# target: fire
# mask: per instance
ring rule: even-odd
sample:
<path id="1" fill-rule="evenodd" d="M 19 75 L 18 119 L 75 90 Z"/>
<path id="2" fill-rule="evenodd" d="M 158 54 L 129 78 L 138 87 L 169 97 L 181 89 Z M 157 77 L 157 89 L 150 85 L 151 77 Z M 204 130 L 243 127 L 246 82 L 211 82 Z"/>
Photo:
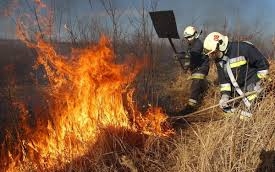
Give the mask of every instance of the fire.
<path id="1" fill-rule="evenodd" d="M 41 121 L 33 133 L 30 131 L 24 140 L 24 145 L 34 153 L 39 155 L 38 161 L 48 168 L 56 165 L 61 162 L 65 163 L 75 158 L 86 154 L 92 144 L 96 142 L 99 135 L 108 127 L 121 128 L 144 134 L 151 135 L 167 136 L 173 131 L 163 126 L 167 117 L 159 108 L 151 108 L 143 115 L 138 111 L 133 101 L 133 97 L 134 89 L 127 89 L 135 78 L 142 65 L 138 65 L 132 66 L 128 64 L 118 64 L 114 63 L 115 55 L 111 49 L 109 41 L 106 37 L 102 37 L 98 44 L 84 49 L 74 49 L 70 58 L 58 54 L 52 45 L 39 39 L 37 44 L 28 43 L 29 46 L 36 48 L 38 54 L 37 65 L 43 64 L 49 80 L 48 99 L 48 105 L 50 117 L 47 121 Z M 30 129 L 24 131 L 29 131 Z"/>
<path id="2" fill-rule="evenodd" d="M 42 28 L 36 38 L 36 42 L 28 40 L 30 37 L 26 31 L 30 25 L 19 23 L 17 35 L 27 46 L 36 50 L 37 54 L 37 61 L 35 67 L 43 64 L 49 83 L 45 92 L 47 100 L 47 114 L 36 114 L 36 125 L 33 129 L 26 122 L 30 115 L 27 106 L 20 104 L 20 119 L 22 119 L 19 128 L 21 129 L 20 138 L 20 145 L 18 150 L 22 149 L 22 157 L 18 157 L 13 151 L 8 151 L 8 156 L 11 171 L 24 162 L 33 162 L 37 163 L 40 169 L 48 169 L 57 166 L 61 166 L 69 162 L 78 157 L 85 155 L 107 128 L 114 128 L 123 129 L 137 133 L 149 135 L 167 136 L 174 132 L 166 125 L 167 116 L 162 112 L 161 108 L 154 107 L 150 107 L 145 114 L 139 112 L 133 100 L 134 89 L 132 83 L 143 65 L 132 60 L 127 63 L 121 64 L 115 63 L 115 55 L 112 49 L 109 39 L 103 36 L 99 41 L 99 43 L 85 48 L 77 48 L 73 49 L 69 57 L 64 56 L 57 53 L 53 45 L 44 40 L 50 37 L 49 33 L 50 28 Z M 45 4 L 38 0 L 34 0 L 39 9 L 45 8 Z M 41 22 L 40 28 L 46 22 Z M 45 18 L 39 17 L 44 21 Z"/>

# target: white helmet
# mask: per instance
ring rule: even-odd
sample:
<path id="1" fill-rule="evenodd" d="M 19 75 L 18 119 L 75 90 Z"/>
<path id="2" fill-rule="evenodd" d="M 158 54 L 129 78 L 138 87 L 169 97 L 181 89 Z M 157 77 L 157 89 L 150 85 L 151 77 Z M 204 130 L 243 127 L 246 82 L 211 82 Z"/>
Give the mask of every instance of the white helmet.
<path id="1" fill-rule="evenodd" d="M 206 37 L 204 41 L 203 48 L 204 46 L 204 52 L 207 56 L 216 50 L 222 51 L 222 52 L 226 50 L 228 45 L 228 37 L 221 34 L 222 33 L 217 32 L 213 32 L 206 36 Z"/>
<path id="2" fill-rule="evenodd" d="M 197 35 L 197 31 L 195 27 L 191 26 L 187 26 L 184 31 L 183 33 L 183 37 L 189 40 L 190 41 L 194 39 Z"/>

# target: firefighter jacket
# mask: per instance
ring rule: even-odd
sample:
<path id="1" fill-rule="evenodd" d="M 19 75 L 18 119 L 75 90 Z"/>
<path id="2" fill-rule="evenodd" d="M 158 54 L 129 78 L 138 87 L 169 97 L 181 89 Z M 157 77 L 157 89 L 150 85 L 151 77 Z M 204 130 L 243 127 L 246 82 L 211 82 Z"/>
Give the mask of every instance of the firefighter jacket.
<path id="1" fill-rule="evenodd" d="M 203 51 L 203 45 L 201 40 L 197 38 L 198 39 L 195 39 L 193 43 L 188 46 L 188 52 L 187 52 L 190 56 L 190 65 L 189 67 L 191 71 L 192 75 L 192 79 L 203 79 L 208 75 L 209 69 L 209 60 L 208 56 L 207 56 L 202 53 Z"/>
<path id="2" fill-rule="evenodd" d="M 218 77 L 220 85 L 221 94 L 226 94 L 230 96 L 234 89 L 232 81 L 228 72 L 227 68 L 231 69 L 231 76 L 234 75 L 235 80 L 239 87 L 243 89 L 250 84 L 255 83 L 266 76 L 268 73 L 269 64 L 267 60 L 264 55 L 260 53 L 260 51 L 249 42 L 229 42 L 228 48 L 224 54 L 223 58 L 219 58 L 215 60 L 217 68 Z M 246 91 L 245 89 L 241 91 Z"/>

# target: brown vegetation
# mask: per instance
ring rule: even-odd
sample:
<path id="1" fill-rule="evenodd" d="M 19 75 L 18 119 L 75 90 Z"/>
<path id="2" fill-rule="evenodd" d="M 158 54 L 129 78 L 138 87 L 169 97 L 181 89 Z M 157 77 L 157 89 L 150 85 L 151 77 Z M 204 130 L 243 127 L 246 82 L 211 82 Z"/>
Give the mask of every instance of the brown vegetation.
<path id="1" fill-rule="evenodd" d="M 270 56 L 270 81 L 266 83 L 266 90 L 263 101 L 257 103 L 253 118 L 244 121 L 239 119 L 237 114 L 227 119 L 218 108 L 186 118 L 181 128 L 176 131 L 174 135 L 167 137 L 151 136 L 123 128 L 106 127 L 94 144 L 82 143 L 89 148 L 87 153 L 71 160 L 71 147 L 66 148 L 68 160 L 65 164 L 48 168 L 46 164 L 31 161 L 28 157 L 32 156 L 39 159 L 39 153 L 29 145 L 25 144 L 23 136 L 33 134 L 38 126 L 47 128 L 47 121 L 53 121 L 48 113 L 47 98 L 44 93 L 48 90 L 48 79 L 42 66 L 34 70 L 33 65 L 36 59 L 36 52 L 17 41 L 0 40 L 0 86 L 0 117 L 1 121 L 0 140 L 1 147 L 0 156 L 0 169 L 14 171 L 95 171 L 129 171 L 133 172 L 140 171 L 197 171 L 208 172 L 231 171 L 275 171 L 275 106 L 274 102 L 275 88 L 275 61 Z M 190 83 L 189 74 L 182 71 L 177 63 L 173 61 L 170 47 L 163 41 L 155 40 L 153 29 L 149 22 L 148 11 L 157 9 L 157 1 L 153 1 L 149 8 L 142 3 L 142 10 L 136 9 L 137 15 L 129 17 L 130 25 L 134 28 L 130 37 L 121 26 L 120 19 L 123 12 L 117 10 L 111 0 L 105 2 L 101 1 L 112 25 L 112 29 L 104 27 L 99 18 L 91 17 L 92 23 L 81 23 L 79 19 L 69 21 L 67 30 L 70 43 L 60 43 L 62 23 L 62 15 L 67 12 L 63 9 L 59 10 L 60 14 L 49 23 L 53 24 L 56 21 L 59 33 L 52 33 L 47 40 L 55 45 L 56 51 L 70 58 L 71 47 L 84 47 L 98 41 L 101 31 L 113 39 L 113 47 L 116 53 L 115 63 L 122 63 L 124 55 L 130 53 L 140 57 L 148 57 L 143 59 L 145 66 L 140 72 L 133 84 L 136 89 L 134 101 L 142 113 L 152 106 L 161 106 L 166 113 L 182 108 L 187 100 Z M 211 65 L 211 70 L 208 78 L 210 86 L 200 110 L 218 103 L 219 98 L 219 90 L 216 81 L 215 67 Z M 37 22 L 32 27 L 38 27 L 37 32 L 43 33 L 43 24 L 39 23 L 39 11 L 33 10 L 36 6 L 30 3 L 28 8 L 32 9 L 30 14 L 36 16 L 32 22 Z M 257 33 L 248 34 L 250 40 L 257 40 Z M 245 38 L 238 35 L 231 34 L 233 38 Z M 73 29 L 73 23 L 77 23 L 77 29 Z M 273 54 L 274 52 L 266 52 L 263 54 Z M 27 125 L 32 127 L 28 128 L 21 127 Z M 89 1 L 93 11 L 92 1 Z"/>

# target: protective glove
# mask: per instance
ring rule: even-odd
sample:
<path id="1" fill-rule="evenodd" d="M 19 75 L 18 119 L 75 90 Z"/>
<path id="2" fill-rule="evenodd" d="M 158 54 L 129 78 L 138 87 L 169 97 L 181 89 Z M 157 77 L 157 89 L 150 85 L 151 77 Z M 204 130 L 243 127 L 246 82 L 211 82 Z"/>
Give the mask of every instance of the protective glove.
<path id="1" fill-rule="evenodd" d="M 187 70 L 189 69 L 190 65 L 190 58 L 186 59 L 186 55 L 185 52 L 181 52 L 179 53 L 175 53 L 173 56 L 173 58 L 175 63 L 179 61 L 183 66 L 182 66 L 184 70 L 188 71 Z"/>
<path id="2" fill-rule="evenodd" d="M 177 61 L 178 60 L 186 58 L 185 57 L 185 52 L 178 52 L 180 53 L 174 53 L 173 58 L 173 59 Z"/>
<path id="3" fill-rule="evenodd" d="M 223 111 L 227 111 L 232 108 L 228 105 L 227 101 L 229 100 L 229 96 L 227 94 L 223 94 L 221 97 L 220 101 L 219 102 L 219 106 Z"/>
<path id="4" fill-rule="evenodd" d="M 245 121 L 250 119 L 253 115 L 253 114 L 247 111 L 245 111 L 241 110 L 240 113 L 239 119 L 240 117 L 240 119 Z"/>
<path id="5" fill-rule="evenodd" d="M 178 61 L 180 58 L 179 59 L 179 54 L 174 54 L 173 57 L 174 61 Z"/>
<path id="6" fill-rule="evenodd" d="M 262 90 L 262 81 L 258 81 L 258 83 L 257 81 L 253 89 L 253 90 L 258 92 L 259 94 Z"/>

